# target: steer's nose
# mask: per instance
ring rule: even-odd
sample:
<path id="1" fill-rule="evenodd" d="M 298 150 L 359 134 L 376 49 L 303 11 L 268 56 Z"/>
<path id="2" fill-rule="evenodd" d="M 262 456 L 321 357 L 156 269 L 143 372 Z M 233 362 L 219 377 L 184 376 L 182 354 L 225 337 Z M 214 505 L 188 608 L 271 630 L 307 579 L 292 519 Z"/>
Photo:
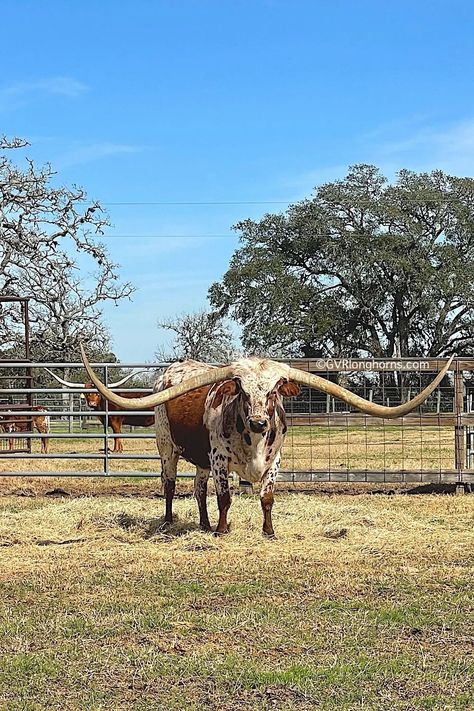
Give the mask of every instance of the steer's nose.
<path id="1" fill-rule="evenodd" d="M 268 427 L 268 419 L 262 418 L 249 418 L 248 420 L 250 428 L 254 433 L 261 433 L 265 432 Z"/>

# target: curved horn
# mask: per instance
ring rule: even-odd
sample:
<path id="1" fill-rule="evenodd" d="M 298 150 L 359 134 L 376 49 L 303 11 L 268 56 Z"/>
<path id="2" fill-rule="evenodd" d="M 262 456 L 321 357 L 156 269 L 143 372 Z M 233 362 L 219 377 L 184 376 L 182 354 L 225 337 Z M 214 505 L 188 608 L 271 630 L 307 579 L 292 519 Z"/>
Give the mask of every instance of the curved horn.
<path id="1" fill-rule="evenodd" d="M 46 366 L 44 369 L 61 384 L 71 388 L 85 388 L 85 383 L 76 383 L 69 381 L 64 380 L 55 374 L 49 369 Z M 146 371 L 142 369 L 143 370 L 135 371 L 130 373 L 120 380 L 114 383 L 110 383 L 107 387 L 113 388 L 118 387 L 133 377 L 133 376 Z"/>
<path id="2" fill-rule="evenodd" d="M 167 402 L 184 394 L 192 390 L 226 380 L 232 378 L 234 374 L 232 366 L 228 366 L 212 369 L 194 376 L 180 383 L 165 390 L 147 396 L 134 398 L 125 398 L 113 392 L 101 382 L 91 367 L 88 360 L 82 345 L 81 346 L 81 353 L 84 366 L 89 376 L 99 391 L 106 399 L 124 409 L 125 410 L 139 410 L 148 409 Z"/>
<path id="3" fill-rule="evenodd" d="M 293 368 L 289 368 L 289 375 L 292 380 L 304 385 L 317 389 L 335 397 L 345 402 L 363 412 L 373 416 L 390 419 L 404 416 L 423 403 L 439 384 L 448 371 L 454 357 L 454 354 L 448 361 L 432 382 L 428 386 L 412 399 L 398 406 L 390 407 L 375 404 L 326 379 L 310 373 Z"/>
<path id="4" fill-rule="evenodd" d="M 107 387 L 112 388 L 118 387 L 122 385 L 126 382 L 133 377 L 138 374 L 147 371 L 144 369 L 136 371 L 130 373 L 120 380 L 114 383 L 109 383 Z"/>
<path id="5" fill-rule="evenodd" d="M 76 383 L 69 381 L 64 380 L 55 374 L 50 370 L 46 367 L 44 369 L 54 378 L 61 384 L 67 387 L 72 388 L 83 388 L 85 387 L 85 383 Z"/>

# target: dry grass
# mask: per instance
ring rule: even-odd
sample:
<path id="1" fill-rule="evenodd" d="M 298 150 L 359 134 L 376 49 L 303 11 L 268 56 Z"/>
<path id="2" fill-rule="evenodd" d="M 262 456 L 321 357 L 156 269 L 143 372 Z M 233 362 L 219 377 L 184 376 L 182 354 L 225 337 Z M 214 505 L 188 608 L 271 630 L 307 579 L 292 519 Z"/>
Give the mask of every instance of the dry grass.
<path id="1" fill-rule="evenodd" d="M 388 425 L 384 427 L 290 427 L 283 453 L 282 468 L 295 471 L 308 471 L 320 469 L 336 472 L 341 468 L 357 470 L 374 469 L 408 469 L 434 471 L 454 468 L 454 429 L 424 426 L 400 428 Z M 94 471 L 101 472 L 103 468 L 102 461 L 81 459 L 69 460 L 37 460 L 33 462 L 26 459 L 17 459 L 3 464 L 4 470 L 15 471 Z M 58 439 L 51 442 L 50 453 L 98 453 L 103 445 L 100 440 L 80 439 L 76 440 Z M 138 471 L 156 473 L 160 462 L 147 460 L 110 461 L 110 470 L 115 472 Z M 155 440 L 140 440 L 126 439 L 124 445 L 126 454 L 157 454 Z M 179 461 L 180 472 L 190 472 L 193 468 L 184 461 Z M 35 441 L 33 450 L 39 453 L 39 443 Z M 0 458 L 0 472 L 2 467 Z"/>
<path id="2" fill-rule="evenodd" d="M 0 588 L 0 707 L 7 709 L 136 709 L 233 711 L 335 709 L 474 709 L 474 642 L 473 593 L 474 499 L 468 496 L 318 496 L 285 493 L 278 495 L 275 513 L 276 541 L 267 541 L 260 536 L 261 517 L 256 497 L 236 497 L 231 511 L 232 533 L 220 540 L 196 530 L 196 508 L 193 499 L 181 496 L 176 503 L 177 521 L 169 531 L 161 527 L 162 502 L 149 498 L 75 496 L 66 498 L 5 496 L 0 499 Z M 213 500 L 210 513 L 215 521 L 216 512 Z"/>

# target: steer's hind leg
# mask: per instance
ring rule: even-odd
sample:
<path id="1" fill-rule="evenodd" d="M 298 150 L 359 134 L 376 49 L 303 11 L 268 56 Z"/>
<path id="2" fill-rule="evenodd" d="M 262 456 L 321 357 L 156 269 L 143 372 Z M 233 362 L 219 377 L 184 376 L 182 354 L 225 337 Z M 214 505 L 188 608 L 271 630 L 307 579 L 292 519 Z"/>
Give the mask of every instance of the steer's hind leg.
<path id="1" fill-rule="evenodd" d="M 231 503 L 228 475 L 228 470 L 227 466 L 221 466 L 212 469 L 215 486 L 216 490 L 219 513 L 219 521 L 215 533 L 218 535 L 228 533 L 228 527 L 227 516 Z"/>
<path id="2" fill-rule="evenodd" d="M 204 469 L 197 466 L 196 469 L 196 473 L 194 483 L 194 494 L 198 504 L 200 519 L 200 526 L 202 530 L 209 531 L 211 530 L 208 514 L 207 505 L 207 488 L 210 471 L 209 469 Z"/>
<path id="3" fill-rule="evenodd" d="M 158 443 L 158 446 L 161 458 L 161 477 L 165 499 L 165 523 L 172 524 L 172 505 L 175 491 L 177 466 L 179 454 L 172 444 L 168 443 Z"/>
<path id="4" fill-rule="evenodd" d="M 156 407 L 155 412 L 156 440 L 161 460 L 161 476 L 166 503 L 165 518 L 165 523 L 172 523 L 172 504 L 175 491 L 177 465 L 179 457 L 179 453 L 174 444 L 171 435 L 165 405 Z"/>

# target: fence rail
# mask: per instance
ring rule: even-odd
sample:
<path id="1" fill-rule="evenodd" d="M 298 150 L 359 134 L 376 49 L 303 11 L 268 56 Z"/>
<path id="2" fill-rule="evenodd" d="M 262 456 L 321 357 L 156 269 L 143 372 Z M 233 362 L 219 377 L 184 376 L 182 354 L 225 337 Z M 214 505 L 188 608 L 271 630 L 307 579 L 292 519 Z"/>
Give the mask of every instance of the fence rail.
<path id="1" fill-rule="evenodd" d="M 453 361 L 449 374 L 421 409 L 402 418 L 384 420 L 348 410 L 346 405 L 315 391 L 304 389 L 300 397 L 286 401 L 289 430 L 283 452 L 281 480 L 294 481 L 474 482 L 474 412 L 472 412 L 474 359 L 458 358 Z M 102 416 L 108 426 L 111 413 L 107 404 L 101 412 L 85 409 L 81 396 L 91 390 L 80 387 L 71 390 L 46 384 L 54 382 L 43 368 L 68 369 L 69 375 L 82 369 L 82 363 L 35 363 L 24 360 L 20 362 L 0 362 L 0 417 L 25 417 L 28 427 L 22 433 L 0 432 L 0 476 L 157 476 L 159 472 L 159 457 L 152 428 L 132 427 L 120 434 L 105 431 L 97 417 Z M 414 396 L 444 364 L 445 359 L 305 359 L 286 361 L 293 367 L 339 379 L 353 391 L 375 402 L 393 405 Z M 137 368 L 155 373 L 169 363 L 108 363 L 93 363 L 108 383 L 110 370 Z M 32 431 L 34 415 L 31 406 L 43 406 L 51 422 L 50 433 L 42 434 Z M 108 451 L 119 438 L 124 440 L 129 451 L 118 453 Z M 144 386 L 115 388 L 121 392 L 153 391 L 148 382 Z M 40 436 L 47 440 L 51 450 L 47 453 L 38 452 Z M 185 464 L 179 476 L 192 476 L 191 465 Z M 113 415 L 132 416 L 129 411 L 113 411 Z M 59 464 L 69 460 L 73 469 L 68 470 Z M 134 416 L 150 415 L 150 411 L 139 411 Z M 97 443 L 103 447 L 102 452 L 94 450 Z"/>

